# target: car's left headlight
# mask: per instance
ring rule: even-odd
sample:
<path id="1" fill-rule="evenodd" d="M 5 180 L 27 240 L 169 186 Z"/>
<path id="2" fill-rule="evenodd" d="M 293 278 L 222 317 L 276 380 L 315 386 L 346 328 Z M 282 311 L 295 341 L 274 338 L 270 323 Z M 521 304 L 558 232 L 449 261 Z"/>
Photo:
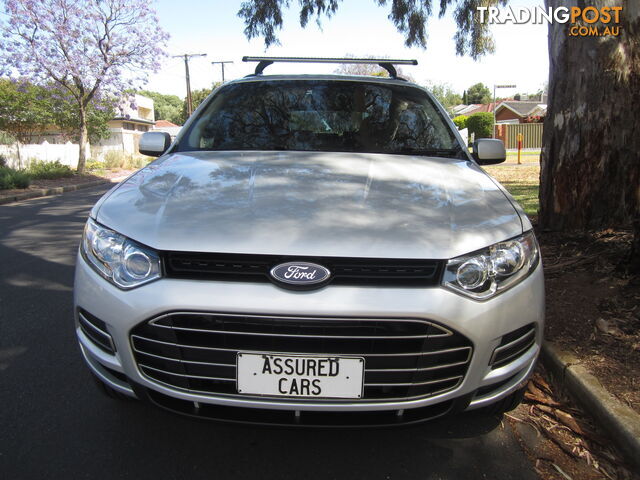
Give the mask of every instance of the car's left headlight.
<path id="1" fill-rule="evenodd" d="M 449 260 L 446 267 L 443 279 L 443 285 L 469 297 L 479 300 L 485 300 L 517 284 L 529 275 L 535 268 L 539 261 L 539 250 L 533 231 L 529 231 L 519 237 L 492 245 L 484 249 Z"/>
<path id="2" fill-rule="evenodd" d="M 86 261 L 103 277 L 121 289 L 130 289 L 157 279 L 161 277 L 161 269 L 160 258 L 156 252 L 135 242 L 116 232 L 100 225 L 90 218 L 85 226 L 81 247 L 82 254 Z"/>

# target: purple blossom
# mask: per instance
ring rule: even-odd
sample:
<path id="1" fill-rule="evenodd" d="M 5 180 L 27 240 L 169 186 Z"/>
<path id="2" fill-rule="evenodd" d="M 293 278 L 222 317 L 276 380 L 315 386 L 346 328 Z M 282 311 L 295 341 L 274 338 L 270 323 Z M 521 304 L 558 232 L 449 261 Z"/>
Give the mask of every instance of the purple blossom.
<path id="1" fill-rule="evenodd" d="M 159 26 L 156 13 L 146 0 L 1 0 L 5 8 L 4 22 L 0 21 L 0 34 L 4 40 L 0 42 L 0 64 L 6 72 L 17 73 L 26 77 L 32 82 L 45 86 L 53 82 L 77 99 L 84 98 L 90 102 L 94 97 L 103 98 L 106 93 L 117 95 L 130 86 L 130 79 L 137 79 L 136 84 L 142 84 L 149 72 L 159 70 L 159 60 L 167 54 L 163 51 L 169 36 Z"/>

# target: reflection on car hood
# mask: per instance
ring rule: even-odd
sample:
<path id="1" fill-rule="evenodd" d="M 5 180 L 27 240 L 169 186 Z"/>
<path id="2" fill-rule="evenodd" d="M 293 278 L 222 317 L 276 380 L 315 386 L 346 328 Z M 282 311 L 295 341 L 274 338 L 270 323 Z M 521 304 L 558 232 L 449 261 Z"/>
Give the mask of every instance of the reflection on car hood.
<path id="1" fill-rule="evenodd" d="M 100 223 L 144 244 L 160 250 L 322 256 L 443 259 L 461 255 L 520 234 L 522 230 L 521 219 L 503 193 L 481 169 L 471 162 L 455 159 L 397 155 L 352 153 L 235 151 L 231 152 L 192 152 L 167 155 L 126 180 L 98 206 L 96 218 Z"/>

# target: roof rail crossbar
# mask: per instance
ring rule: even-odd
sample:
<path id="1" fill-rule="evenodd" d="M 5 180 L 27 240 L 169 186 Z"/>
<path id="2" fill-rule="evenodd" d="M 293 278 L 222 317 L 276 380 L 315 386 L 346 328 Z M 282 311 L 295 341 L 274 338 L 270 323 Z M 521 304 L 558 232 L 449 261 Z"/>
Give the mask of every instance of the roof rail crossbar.
<path id="1" fill-rule="evenodd" d="M 418 65 L 417 60 L 413 59 L 409 60 L 403 59 L 371 58 L 327 58 L 305 57 L 262 57 L 244 56 L 242 59 L 243 62 L 259 62 L 253 75 L 261 75 L 266 67 L 276 62 L 283 63 L 324 63 L 347 64 L 371 64 L 378 65 L 386 70 L 392 79 L 398 79 L 397 71 L 394 65 Z"/>

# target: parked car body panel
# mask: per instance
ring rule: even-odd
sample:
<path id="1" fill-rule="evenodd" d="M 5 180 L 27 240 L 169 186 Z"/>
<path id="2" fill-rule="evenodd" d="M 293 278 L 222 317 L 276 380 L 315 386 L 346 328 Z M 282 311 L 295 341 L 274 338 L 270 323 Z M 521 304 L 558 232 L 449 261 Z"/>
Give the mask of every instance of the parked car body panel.
<path id="1" fill-rule="evenodd" d="M 451 258 L 522 233 L 521 219 L 501 190 L 473 162 L 456 159 L 397 155 L 311 152 L 254 152 L 239 151 L 178 153 L 167 155 L 123 183 L 97 211 L 97 221 L 148 246 L 161 250 L 199 251 L 312 256 L 429 258 L 438 259 Z"/>

